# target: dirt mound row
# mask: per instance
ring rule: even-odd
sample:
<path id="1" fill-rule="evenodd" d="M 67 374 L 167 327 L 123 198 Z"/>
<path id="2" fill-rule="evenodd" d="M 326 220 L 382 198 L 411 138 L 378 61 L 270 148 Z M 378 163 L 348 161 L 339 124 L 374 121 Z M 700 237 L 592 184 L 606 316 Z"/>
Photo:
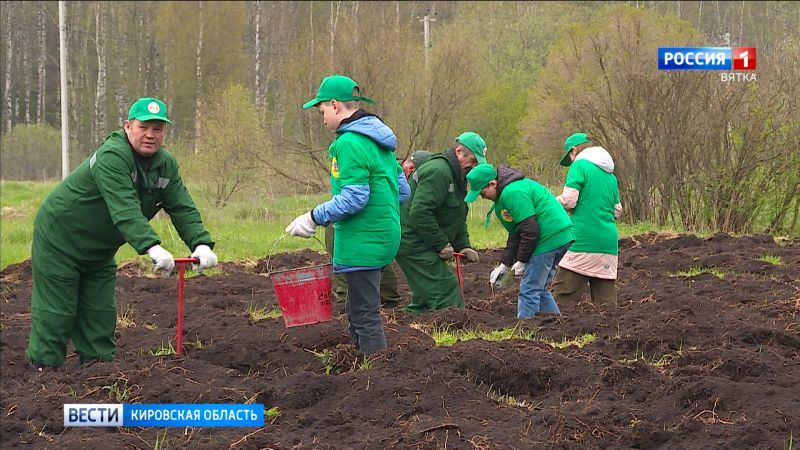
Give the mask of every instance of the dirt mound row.
<path id="1" fill-rule="evenodd" d="M 37 374 L 28 368 L 24 356 L 30 324 L 31 263 L 10 266 L 0 274 L 0 352 L 2 400 L 1 447 L 66 448 L 153 448 L 157 442 L 170 448 L 555 448 L 784 448 L 800 434 L 800 402 L 796 393 L 800 380 L 800 244 L 776 242 L 769 236 L 733 237 L 719 234 L 703 240 L 694 236 L 649 234 L 620 240 L 619 307 L 599 308 L 586 299 L 560 316 L 516 320 L 516 287 L 494 289 L 486 282 L 500 250 L 480 251 L 482 263 L 463 266 L 467 308 L 412 316 L 399 309 L 384 312 L 389 350 L 367 360 L 349 345 L 344 316 L 337 314 L 331 322 L 287 329 L 281 319 L 253 315 L 279 308 L 268 274 L 273 271 L 326 263 L 326 255 L 308 251 L 277 255 L 251 264 L 223 263 L 223 276 L 197 276 L 186 280 L 183 356 L 163 355 L 175 343 L 177 280 L 148 277 L 145 270 L 131 264 L 120 268 L 117 292 L 119 320 L 116 361 L 81 367 L 71 354 L 62 370 Z M 189 403 L 260 403 L 281 413 L 262 429 L 63 429 L 62 404 L 94 402 Z M 529 338 L 493 342 L 476 338 L 438 347 L 429 334 L 434 331 L 512 330 Z M 588 336 L 584 346 L 571 345 Z"/>

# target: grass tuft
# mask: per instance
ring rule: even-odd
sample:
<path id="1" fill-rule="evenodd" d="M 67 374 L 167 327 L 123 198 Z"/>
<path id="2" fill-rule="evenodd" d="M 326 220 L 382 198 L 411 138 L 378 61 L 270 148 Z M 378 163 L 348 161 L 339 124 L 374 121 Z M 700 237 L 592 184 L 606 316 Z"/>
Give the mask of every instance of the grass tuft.
<path id="1" fill-rule="evenodd" d="M 135 313 L 132 307 L 128 305 L 124 313 L 120 315 L 119 313 L 117 316 L 117 328 L 133 328 L 137 326 L 134 320 Z"/>
<path id="2" fill-rule="evenodd" d="M 162 341 L 161 345 L 156 349 L 154 350 L 149 348 L 148 353 L 152 356 L 162 356 L 173 355 L 177 353 L 170 339 L 166 344 Z"/>
<path id="3" fill-rule="evenodd" d="M 247 309 L 247 313 L 251 321 L 258 322 L 263 320 L 274 319 L 282 317 L 281 309 L 275 308 L 271 308 L 271 309 L 264 305 L 258 305 L 254 303 L 249 303 Z"/>
<path id="4" fill-rule="evenodd" d="M 781 266 L 784 264 L 783 263 L 780 256 L 779 255 L 767 254 L 757 259 L 761 261 L 777 266 Z"/>
<path id="5" fill-rule="evenodd" d="M 277 407 L 271 407 L 273 408 L 265 409 L 264 413 L 265 421 L 271 424 L 274 424 L 277 419 L 281 416 L 281 412 L 279 408 Z"/>
<path id="6" fill-rule="evenodd" d="M 693 267 L 688 270 L 684 271 L 671 272 L 669 275 L 673 277 L 694 277 L 704 273 L 708 273 L 713 275 L 718 278 L 723 279 L 726 274 L 722 271 L 714 267 Z"/>

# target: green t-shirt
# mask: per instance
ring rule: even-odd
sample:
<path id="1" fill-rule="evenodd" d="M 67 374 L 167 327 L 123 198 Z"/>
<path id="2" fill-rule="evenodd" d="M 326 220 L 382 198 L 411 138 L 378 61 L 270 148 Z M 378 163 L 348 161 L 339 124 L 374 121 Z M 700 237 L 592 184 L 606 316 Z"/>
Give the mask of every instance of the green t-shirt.
<path id="1" fill-rule="evenodd" d="M 577 160 L 570 166 L 565 185 L 579 191 L 578 201 L 572 212 L 572 219 L 575 235 L 575 242 L 570 246 L 570 251 L 582 253 L 598 253 L 618 255 L 618 236 L 615 215 L 615 206 L 620 201 L 616 176 L 612 173 L 606 172 L 593 163 L 587 160 Z"/>
<path id="2" fill-rule="evenodd" d="M 522 221 L 535 215 L 540 229 L 539 237 L 533 255 L 541 254 L 557 249 L 573 240 L 572 224 L 565 210 L 554 196 L 542 185 L 528 178 L 512 182 L 503 189 L 500 196 L 495 203 L 495 214 L 509 233 L 517 232 L 517 224 Z"/>
<path id="3" fill-rule="evenodd" d="M 334 264 L 349 266 L 378 267 L 388 265 L 395 258 L 400 241 L 399 196 L 397 179 L 400 171 L 393 151 L 381 147 L 369 137 L 354 132 L 346 132 L 337 136 L 329 147 L 329 156 L 331 163 L 331 187 L 333 195 L 339 195 L 345 185 L 369 185 L 370 191 L 368 203 L 362 210 L 340 221 L 334 223 Z"/>

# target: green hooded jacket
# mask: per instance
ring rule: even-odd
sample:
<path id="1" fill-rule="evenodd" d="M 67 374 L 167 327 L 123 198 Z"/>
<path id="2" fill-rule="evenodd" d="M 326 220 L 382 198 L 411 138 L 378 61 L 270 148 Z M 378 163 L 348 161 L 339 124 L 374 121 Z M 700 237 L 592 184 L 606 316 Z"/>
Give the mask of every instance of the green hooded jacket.
<path id="1" fill-rule="evenodd" d="M 468 206 L 464 201 L 467 189 L 465 177 L 452 147 L 447 152 L 433 156 L 413 172 L 409 181 L 411 188 L 411 197 L 401 208 L 401 220 L 402 238 L 399 254 L 423 251 L 439 251 L 450 243 L 457 252 L 470 246 L 466 222 Z"/>
<path id="2" fill-rule="evenodd" d="M 162 208 L 168 213 L 181 238 L 192 251 L 197 245 L 206 244 L 213 248 L 214 244 L 189 193 L 183 184 L 175 157 L 163 148 L 151 156 L 149 168 L 143 167 L 142 158 L 136 158 L 124 130 L 118 130 L 107 137 L 95 153 L 85 160 L 61 183 L 46 198 L 36 216 L 35 225 L 40 236 L 68 257 L 86 261 L 103 261 L 113 257 L 120 246 L 127 242 L 140 254 L 144 254 L 151 246 L 162 243 L 149 222 Z"/>

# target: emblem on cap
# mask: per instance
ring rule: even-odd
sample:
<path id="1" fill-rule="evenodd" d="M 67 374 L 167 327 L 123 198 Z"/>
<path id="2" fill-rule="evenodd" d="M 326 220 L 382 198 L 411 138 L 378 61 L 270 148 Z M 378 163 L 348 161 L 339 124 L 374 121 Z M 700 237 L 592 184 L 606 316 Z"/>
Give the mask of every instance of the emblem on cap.
<path id="1" fill-rule="evenodd" d="M 157 102 L 150 102 L 147 107 L 148 111 L 153 114 L 157 114 L 160 112 L 160 108 Z"/>

